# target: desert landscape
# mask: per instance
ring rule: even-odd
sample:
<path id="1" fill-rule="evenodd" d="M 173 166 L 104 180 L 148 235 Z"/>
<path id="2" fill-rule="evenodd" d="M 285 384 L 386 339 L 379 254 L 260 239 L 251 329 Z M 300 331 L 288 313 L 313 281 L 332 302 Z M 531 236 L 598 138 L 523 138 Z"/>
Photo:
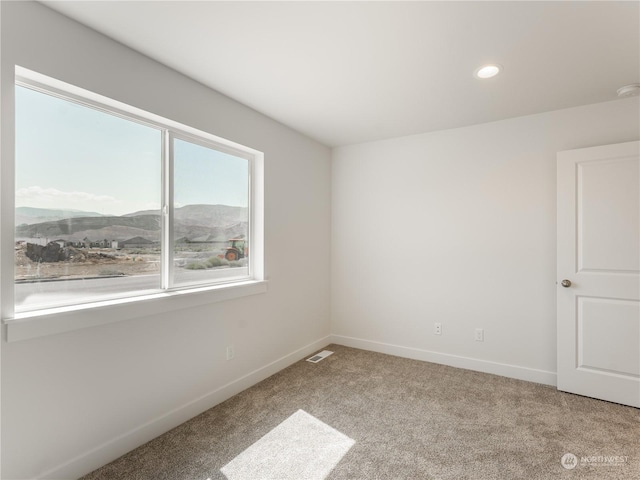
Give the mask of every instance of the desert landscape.
<path id="1" fill-rule="evenodd" d="M 91 212 L 40 209 L 18 206 L 16 213 L 15 280 L 19 283 L 25 282 L 107 277 L 146 275 L 160 273 L 160 254 L 161 219 L 159 211 L 142 211 L 120 216 L 112 216 Z M 188 205 L 174 210 L 174 268 L 193 270 L 246 265 L 246 257 L 230 262 L 223 258 L 229 239 L 247 237 L 248 208 L 222 205 Z"/>

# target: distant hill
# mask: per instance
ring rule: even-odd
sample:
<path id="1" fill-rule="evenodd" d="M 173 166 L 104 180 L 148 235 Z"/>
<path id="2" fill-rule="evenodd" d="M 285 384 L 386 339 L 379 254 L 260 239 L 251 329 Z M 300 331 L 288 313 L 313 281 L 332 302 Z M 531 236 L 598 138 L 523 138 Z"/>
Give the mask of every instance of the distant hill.
<path id="1" fill-rule="evenodd" d="M 84 217 L 98 217 L 103 216 L 103 214 L 72 209 L 52 209 L 28 207 L 17 207 L 15 215 L 15 225 L 42 223 L 43 222 L 61 220 L 69 218 Z"/>
<path id="2" fill-rule="evenodd" d="M 151 210 L 136 212 L 122 216 L 74 216 L 59 220 L 16 226 L 16 237 L 21 239 L 38 238 L 61 239 L 71 241 L 79 241 L 87 238 L 92 241 L 105 239 L 122 241 L 136 237 L 154 241 L 160 241 L 161 221 L 159 211 Z M 189 241 L 198 241 L 203 238 L 217 241 L 221 241 L 247 234 L 248 208 L 222 205 L 189 205 L 175 209 L 174 228 L 174 238 Z"/>
<path id="3" fill-rule="evenodd" d="M 21 225 L 16 228 L 16 235 L 19 237 L 55 237 L 67 235 L 72 235 L 80 231 L 93 230 L 100 230 L 107 227 L 122 226 L 146 230 L 161 230 L 160 217 L 157 215 L 143 215 L 134 217 L 105 216 L 95 217 L 80 217 L 68 218 L 61 220 L 44 222 L 30 225 Z"/>
<path id="4" fill-rule="evenodd" d="M 223 205 L 195 204 L 174 209 L 174 216 L 175 220 L 184 224 L 210 226 L 211 225 L 222 226 L 247 221 L 248 211 L 247 207 L 240 207 Z M 123 215 L 129 217 L 144 215 L 160 215 L 160 210 L 146 210 Z"/>
<path id="5" fill-rule="evenodd" d="M 141 237 L 153 242 L 160 242 L 161 236 L 161 229 L 149 230 L 128 226 L 116 225 L 95 229 L 90 229 L 77 231 L 69 235 L 62 235 L 56 239 L 60 238 L 67 241 L 78 242 L 87 238 L 93 241 L 97 241 L 105 239 L 110 240 L 118 240 L 119 242 L 136 237 Z"/>

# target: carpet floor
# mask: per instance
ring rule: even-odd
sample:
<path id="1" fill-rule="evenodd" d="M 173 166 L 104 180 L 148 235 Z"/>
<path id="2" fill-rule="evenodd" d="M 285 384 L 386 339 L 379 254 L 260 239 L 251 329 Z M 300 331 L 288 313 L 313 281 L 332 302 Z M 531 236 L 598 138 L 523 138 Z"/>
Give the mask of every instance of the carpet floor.
<path id="1" fill-rule="evenodd" d="M 497 480 L 594 479 L 601 480 L 640 479 L 640 409 L 560 392 L 553 387 L 330 344 L 327 349 L 336 352 L 316 365 L 302 360 L 86 476 L 82 480 L 150 479 L 157 480 L 225 480 L 220 469 L 300 409 L 355 441 L 326 479 Z M 576 463 L 561 465 L 561 458 L 568 453 L 575 455 Z"/>

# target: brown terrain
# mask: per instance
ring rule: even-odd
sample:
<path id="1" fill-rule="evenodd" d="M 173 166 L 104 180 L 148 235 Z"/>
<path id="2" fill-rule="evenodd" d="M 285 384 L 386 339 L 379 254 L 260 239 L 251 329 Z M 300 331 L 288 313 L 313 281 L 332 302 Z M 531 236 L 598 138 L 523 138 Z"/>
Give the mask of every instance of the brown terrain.
<path id="1" fill-rule="evenodd" d="M 73 248 L 66 261 L 34 261 L 27 256 L 27 246 L 22 242 L 15 246 L 15 280 L 20 281 L 40 279 L 60 279 L 137 275 L 159 273 L 160 269 L 160 254 L 151 250 L 125 249 L 117 250 L 106 248 Z"/>
<path id="2" fill-rule="evenodd" d="M 92 212 L 71 211 L 24 207 L 16 207 L 15 281 L 24 281 L 144 275 L 160 273 L 160 250 L 161 222 L 159 212 L 154 210 L 136 212 L 120 216 L 110 216 Z M 203 264 L 213 257 L 222 258 L 228 239 L 247 236 L 248 208 L 222 205 L 188 205 L 175 209 L 174 237 L 175 245 L 174 267 L 189 268 L 191 263 L 200 268 L 212 268 L 222 265 Z M 43 239 L 55 239 L 45 245 L 41 245 Z"/>

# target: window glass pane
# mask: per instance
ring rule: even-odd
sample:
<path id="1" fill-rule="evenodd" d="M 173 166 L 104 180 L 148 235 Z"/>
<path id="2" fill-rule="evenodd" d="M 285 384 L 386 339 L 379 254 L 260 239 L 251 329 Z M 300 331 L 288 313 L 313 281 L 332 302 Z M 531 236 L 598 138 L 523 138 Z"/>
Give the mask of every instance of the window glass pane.
<path id="1" fill-rule="evenodd" d="M 79 303 L 116 296 L 120 297 L 160 288 L 161 192 L 161 131 L 147 126 L 27 88 L 16 85 L 16 142 L 15 283 L 16 311 Z"/>
<path id="2" fill-rule="evenodd" d="M 173 229 L 174 255 L 173 285 L 209 283 L 247 277 L 250 254 L 249 235 L 249 161 L 214 149 L 179 139 L 173 139 L 174 176 L 174 222 Z"/>

